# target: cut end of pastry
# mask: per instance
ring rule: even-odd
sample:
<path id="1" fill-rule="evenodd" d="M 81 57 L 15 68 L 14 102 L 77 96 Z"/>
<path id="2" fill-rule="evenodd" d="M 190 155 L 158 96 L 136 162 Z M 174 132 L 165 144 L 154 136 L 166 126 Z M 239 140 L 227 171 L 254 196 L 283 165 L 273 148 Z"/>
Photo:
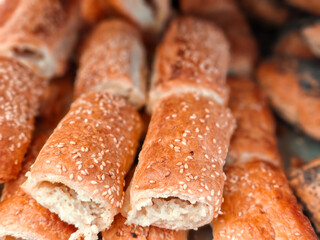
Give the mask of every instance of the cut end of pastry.
<path id="1" fill-rule="evenodd" d="M 7 52 L 1 52 L 4 54 L 8 56 L 16 59 L 20 61 L 34 69 L 37 70 L 38 74 L 42 76 L 47 77 L 52 76 L 52 75 L 54 71 L 54 63 L 53 59 L 50 59 L 49 54 L 43 49 L 39 48 L 35 48 L 34 46 L 20 44 L 12 44 L 9 48 L 5 48 Z"/>
<path id="2" fill-rule="evenodd" d="M 132 88 L 131 84 L 126 85 L 128 86 L 123 85 L 120 81 L 116 82 L 111 81 L 103 84 L 96 87 L 92 88 L 92 91 L 97 91 L 95 90 L 102 91 L 106 91 L 113 94 L 118 95 L 119 95 L 125 98 L 137 109 L 139 109 L 144 106 L 146 100 L 145 98 L 145 94 L 137 89 L 136 88 Z"/>
<path id="3" fill-rule="evenodd" d="M 30 178 L 23 185 L 24 190 L 28 193 L 38 202 L 52 212 L 57 214 L 62 221 L 75 225 L 79 230 L 72 236 L 78 236 L 82 234 L 85 236 L 85 240 L 98 239 L 97 234 L 111 225 L 113 217 L 116 214 L 112 208 L 99 199 L 92 199 L 90 195 L 76 187 L 70 186 L 71 184 L 59 182 L 51 182 L 47 180 L 39 181 L 34 185 L 30 184 Z"/>
<path id="4" fill-rule="evenodd" d="M 0 240 L 32 240 L 37 239 L 41 240 L 44 238 L 39 238 L 41 237 L 33 234 L 20 232 L 19 233 L 15 231 L 9 231 L 1 232 L 0 230 Z"/>
<path id="5" fill-rule="evenodd" d="M 183 230 L 190 229 L 204 225 L 207 219 L 209 223 L 212 218 L 210 218 L 212 210 L 211 210 L 209 205 L 205 203 L 196 201 L 192 202 L 186 199 L 182 199 L 177 197 L 160 197 L 156 198 L 149 198 L 138 203 L 136 207 L 128 212 L 127 223 L 131 224 L 135 224 L 143 226 L 149 226 L 151 225 L 163 228 L 172 229 L 176 229 Z"/>

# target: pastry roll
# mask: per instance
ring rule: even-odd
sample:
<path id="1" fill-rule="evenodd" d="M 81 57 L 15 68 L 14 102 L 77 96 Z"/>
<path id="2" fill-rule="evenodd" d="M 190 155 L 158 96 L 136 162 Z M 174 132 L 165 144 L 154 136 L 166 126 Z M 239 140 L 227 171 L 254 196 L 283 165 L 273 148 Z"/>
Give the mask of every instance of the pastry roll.
<path id="1" fill-rule="evenodd" d="M 307 0 L 309 1 L 301 0 L 286 0 L 286 2 L 293 6 L 297 7 L 301 9 L 309 12 L 315 14 L 320 15 L 320 2 L 317 0 Z"/>
<path id="2" fill-rule="evenodd" d="M 21 164 L 25 153 L 30 142 L 34 127 L 34 119 L 36 115 L 39 104 L 40 97 L 44 90 L 46 84 L 45 80 L 38 77 L 25 65 L 15 60 L 3 57 L 0 57 L 0 183 L 16 178 L 21 168 Z"/>
<path id="3" fill-rule="evenodd" d="M 156 104 L 145 140 L 139 157 L 139 161 L 134 175 L 130 185 L 126 192 L 125 203 L 122 212 L 127 218 L 127 223 L 145 226 L 151 225 L 162 228 L 182 230 L 186 229 L 197 228 L 210 222 L 218 215 L 222 201 L 222 195 L 224 179 L 223 167 L 227 153 L 230 139 L 235 126 L 235 122 L 229 110 L 207 97 L 193 93 L 177 93 L 163 98 Z"/>
<path id="4" fill-rule="evenodd" d="M 178 231 L 158 228 L 153 226 L 148 227 L 144 227 L 135 225 L 126 225 L 125 223 L 126 219 L 119 214 L 116 216 L 111 228 L 102 232 L 102 240 L 134 240 L 138 239 L 145 240 L 187 240 L 188 231 Z"/>
<path id="5" fill-rule="evenodd" d="M 97 239 L 97 234 L 110 226 L 114 217 L 119 211 L 122 205 L 123 197 L 124 176 L 133 162 L 142 129 L 141 119 L 134 107 L 124 99 L 109 93 L 104 93 L 96 91 L 83 95 L 73 103 L 69 112 L 62 120 L 48 140 L 38 156 L 36 161 L 31 170 L 27 180 L 23 185 L 23 189 L 42 205 L 58 215 L 61 220 L 74 225 L 80 230 L 72 236 L 73 240 L 81 234 L 85 235 L 86 239 Z"/>
<path id="6" fill-rule="evenodd" d="M 232 0 L 207 0 L 200 4 L 198 0 L 180 0 L 182 10 L 186 13 L 202 17 L 213 22 L 223 30 L 230 44 L 231 60 L 230 58 L 229 73 L 232 75 L 248 75 L 252 73 L 257 56 L 258 51 L 256 42 L 250 30 L 250 28 L 244 16 L 238 7 L 236 1 Z"/>
<path id="7" fill-rule="evenodd" d="M 110 20 L 100 23 L 89 37 L 84 45 L 80 59 L 80 67 L 78 71 L 75 89 L 75 93 L 76 97 L 86 92 L 96 90 L 107 91 L 121 96 L 126 98 L 138 108 L 142 107 L 145 103 L 146 79 L 146 71 L 145 52 L 138 33 L 132 26 L 121 20 Z"/>
<path id="8" fill-rule="evenodd" d="M 108 2 L 109 6 L 111 6 L 113 10 L 125 17 L 140 27 L 144 30 L 147 30 L 156 33 L 162 30 L 165 24 L 169 17 L 170 13 L 170 0 L 147 0 L 149 1 L 141 0 L 104 0 Z"/>
<path id="9" fill-rule="evenodd" d="M 23 168 L 19 175 L 19 177 L 15 180 L 10 181 L 5 184 L 2 194 L 2 201 L 0 204 L 0 239 L 6 240 L 11 239 L 36 240 L 57 240 L 55 239 L 68 240 L 71 234 L 76 231 L 75 227 L 67 224 L 61 221 L 56 214 L 52 213 L 48 210 L 39 204 L 27 194 L 23 192 L 20 186 L 26 179 L 25 175 L 34 161 L 41 148 L 49 135 L 47 134 L 41 134 L 36 136 L 31 144 L 24 160 Z"/>
<path id="10" fill-rule="evenodd" d="M 46 77 L 62 74 L 66 67 L 66 63 L 76 40 L 77 32 L 80 24 L 79 19 L 79 0 L 67 0 L 63 1 L 57 0 L 2 0 L 0 6 L 0 54 L 12 57 L 19 60 L 32 67 L 39 74 Z"/>
<path id="11" fill-rule="evenodd" d="M 262 87 L 265 91 L 272 105 L 283 118 L 290 123 L 298 125 L 305 133 L 316 139 L 320 139 L 320 115 L 318 114 L 320 110 L 320 100 L 319 96 L 320 82 L 320 66 L 318 60 L 308 60 L 285 57 L 274 57 L 263 62 L 259 67 L 257 71 L 257 77 Z"/>
<path id="12" fill-rule="evenodd" d="M 151 90 L 149 94 L 148 106 L 150 113 L 156 102 L 160 99 L 171 94 L 181 92 L 195 92 L 214 99 L 214 101 L 226 106 L 228 98 L 228 91 L 226 84 L 225 77 L 229 62 L 229 48 L 228 43 L 223 34 L 218 28 L 208 22 L 190 17 L 181 17 L 173 20 L 170 25 L 162 41 L 157 50 L 154 62 L 151 84 Z"/>
<path id="13" fill-rule="evenodd" d="M 257 158 L 267 161 L 277 166 L 281 166 L 282 164 L 277 148 L 277 142 L 275 132 L 275 123 L 271 112 L 267 105 L 266 97 L 258 86 L 252 81 L 246 78 L 228 78 L 228 84 L 230 88 L 230 97 L 229 106 L 233 115 L 237 121 L 237 128 L 231 140 L 230 147 L 227 159 L 227 164 L 233 164 L 236 162 L 245 162 Z"/>
<path id="14" fill-rule="evenodd" d="M 214 240 L 236 239 L 241 240 L 253 239 L 258 240 L 278 240 L 283 239 L 316 240 L 317 237 L 309 221 L 303 214 L 289 186 L 284 173 L 278 168 L 267 162 L 258 160 L 254 162 L 244 162 L 235 166 L 229 166 L 226 170 L 227 179 L 225 185 L 223 197 L 224 197 L 224 202 L 221 209 L 222 213 L 213 223 Z"/>
<path id="15" fill-rule="evenodd" d="M 289 178 L 289 182 L 299 200 L 301 201 L 307 212 L 318 233 L 320 233 L 320 158 L 317 158 L 302 167 L 302 168 L 292 171 Z"/>

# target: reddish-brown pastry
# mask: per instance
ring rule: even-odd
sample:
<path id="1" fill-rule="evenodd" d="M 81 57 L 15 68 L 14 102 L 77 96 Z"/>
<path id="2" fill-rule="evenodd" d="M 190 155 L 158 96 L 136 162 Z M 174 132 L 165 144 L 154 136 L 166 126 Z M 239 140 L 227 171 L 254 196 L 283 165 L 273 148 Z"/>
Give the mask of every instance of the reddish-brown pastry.
<path id="1" fill-rule="evenodd" d="M 68 0 L 64 1 L 58 0 L 2 0 L 0 6 L 0 54 L 9 56 L 23 62 L 28 65 L 41 75 L 47 77 L 62 74 L 66 67 L 66 63 L 77 37 L 77 31 L 80 27 L 79 0 Z"/>
<path id="2" fill-rule="evenodd" d="M 317 0 L 307 0 L 309 1 L 301 0 L 286 0 L 286 2 L 287 2 L 293 6 L 297 7 L 301 9 L 309 12 L 315 14 L 320 15 L 320 2 Z"/>
<path id="3" fill-rule="evenodd" d="M 307 43 L 312 52 L 318 57 L 320 57 L 320 21 L 318 20 L 303 29 L 302 32 L 303 37 Z M 320 13 L 320 2 L 319 4 L 319 15 Z"/>
<path id="4" fill-rule="evenodd" d="M 293 124 L 299 125 L 304 132 L 316 139 L 320 139 L 320 114 L 318 114 L 320 110 L 320 66 L 318 61 L 298 59 L 290 57 L 275 57 L 263 62 L 257 70 L 257 77 L 261 85 L 267 94 L 273 107 L 275 108 L 284 119 Z"/>
<path id="5" fill-rule="evenodd" d="M 110 92 L 121 96 L 127 99 L 138 108 L 142 107 L 145 103 L 146 79 L 146 59 L 144 48 L 138 33 L 134 28 L 127 23 L 121 20 L 108 20 L 99 24 L 93 31 L 84 45 L 80 59 L 80 65 L 75 86 L 75 96 L 77 97 L 83 93 L 96 90 Z"/>
<path id="6" fill-rule="evenodd" d="M 72 77 L 68 74 L 62 77 L 52 79 L 49 84 L 45 90 L 43 95 L 41 99 L 39 110 L 37 117 L 37 123 L 36 130 L 37 132 L 46 131 L 49 129 L 52 130 L 57 126 L 59 122 L 68 111 L 70 106 L 72 102 L 73 88 Z"/>
<path id="7" fill-rule="evenodd" d="M 230 49 L 231 55 L 229 69 L 229 73 L 232 75 L 248 75 L 252 73 L 257 56 L 257 46 L 254 38 L 251 33 L 250 28 L 244 16 L 238 8 L 236 1 L 232 0 L 207 0 L 199 4 L 199 1 L 195 0 L 180 0 L 181 7 L 184 12 L 205 18 L 213 22 L 223 30 L 230 44 Z"/>
<path id="8" fill-rule="evenodd" d="M 138 165 L 130 185 L 126 192 L 125 203 L 122 212 L 127 218 L 127 223 L 145 226 L 151 225 L 169 229 L 186 229 L 197 228 L 210 222 L 218 215 L 222 201 L 222 195 L 224 179 L 223 167 L 228 150 L 229 141 L 235 126 L 235 122 L 229 110 L 215 102 L 211 98 L 192 93 L 177 93 L 161 99 L 155 106 L 146 138 L 139 157 Z"/>
<path id="9" fill-rule="evenodd" d="M 187 92 L 195 92 L 204 96 L 207 96 L 222 105 L 226 105 L 228 98 L 228 90 L 225 78 L 229 61 L 229 49 L 227 41 L 222 32 L 218 28 L 206 21 L 190 17 L 182 17 L 173 20 L 170 25 L 166 33 L 162 42 L 158 47 L 154 62 L 151 84 L 151 89 L 149 94 L 148 105 L 150 113 L 157 101 L 162 98 L 171 94 Z"/>
<path id="10" fill-rule="evenodd" d="M 240 162 L 252 161 L 253 159 L 258 158 L 269 162 L 277 166 L 281 166 L 282 164 L 277 148 L 277 142 L 275 132 L 275 124 L 272 113 L 268 107 L 265 96 L 260 88 L 252 80 L 245 78 L 228 78 L 228 84 L 230 88 L 230 97 L 229 106 L 233 114 L 237 121 L 237 127 L 231 140 L 228 156 L 227 164 L 234 164 Z"/>
<path id="11" fill-rule="evenodd" d="M 318 233 L 320 233 L 320 158 L 316 158 L 309 163 L 305 165 L 299 169 L 296 169 L 292 171 L 289 178 L 289 182 L 299 200 L 300 200 L 307 212 Z"/>
<path id="12" fill-rule="evenodd" d="M 133 161 L 142 130 L 142 124 L 140 116 L 131 104 L 122 98 L 109 93 L 91 92 L 80 97 L 73 103 L 68 113 L 59 124 L 44 146 L 30 172 L 28 179 L 23 185 L 23 189 L 42 205 L 58 215 L 62 220 L 70 224 L 74 224 L 79 230 L 71 238 L 75 239 L 80 235 L 84 234 L 86 239 L 97 239 L 97 234 L 110 226 L 115 215 L 119 212 L 122 205 L 123 197 L 124 176 L 130 168 Z"/>
<path id="13" fill-rule="evenodd" d="M 46 140 L 49 135 L 47 134 L 42 134 L 36 136 L 32 142 L 28 151 L 25 157 L 22 170 L 16 180 L 13 180 L 6 183 L 2 192 L 2 201 L 0 204 L 0 239 L 8 240 L 9 239 L 17 239 L 32 240 L 36 239 L 43 240 L 54 240 L 58 239 L 65 240 L 69 239 L 71 234 L 76 231 L 75 227 L 67 224 L 61 221 L 56 214 L 52 213 L 48 210 L 39 204 L 27 194 L 23 192 L 20 186 L 26 179 L 25 175 L 34 161 Z"/>
<path id="14" fill-rule="evenodd" d="M 269 163 L 258 160 L 254 162 L 244 162 L 235 166 L 229 166 L 226 170 L 227 179 L 225 185 L 223 197 L 224 197 L 224 202 L 221 209 L 221 214 L 213 223 L 214 240 L 236 239 L 241 240 L 253 239 L 258 240 L 278 240 L 282 239 L 291 240 L 316 240 L 317 237 L 309 221 L 303 214 L 289 186 L 283 171 Z"/>
<path id="15" fill-rule="evenodd" d="M 134 240 L 138 239 L 145 240 L 187 240 L 188 231 L 178 231 L 158 228 L 153 226 L 148 227 L 144 227 L 135 225 L 126 225 L 125 223 L 126 219 L 119 214 L 116 216 L 114 221 L 112 225 L 109 229 L 102 232 L 102 240 Z"/>
<path id="16" fill-rule="evenodd" d="M 290 17 L 289 10 L 281 0 L 258 0 L 260 1 L 254 0 L 237 0 L 242 9 L 246 12 L 245 13 L 255 19 L 257 19 L 268 24 L 279 26 L 283 25 L 288 19 Z"/>
<path id="17" fill-rule="evenodd" d="M 45 80 L 38 77 L 25 65 L 15 60 L 3 57 L 0 57 L 0 183 L 16 178 L 21 168 L 21 163 L 29 145 L 34 128 L 34 119 L 36 115 L 39 104 L 40 97 L 44 90 L 46 84 Z"/>
<path id="18" fill-rule="evenodd" d="M 116 12 L 129 20 L 134 23 L 142 29 L 153 33 L 157 33 L 161 31 L 169 17 L 170 13 L 170 0 L 147 0 L 149 1 L 141 0 L 108 0 L 109 6 Z"/>
<path id="19" fill-rule="evenodd" d="M 320 23 L 318 19 L 312 18 L 307 18 L 302 20 L 293 22 L 289 24 L 287 28 L 284 29 L 279 39 L 276 43 L 274 47 L 274 53 L 279 54 L 290 56 L 306 59 L 314 59 L 320 56 L 320 50 L 319 46 L 320 42 L 319 38 L 320 34 Z"/>

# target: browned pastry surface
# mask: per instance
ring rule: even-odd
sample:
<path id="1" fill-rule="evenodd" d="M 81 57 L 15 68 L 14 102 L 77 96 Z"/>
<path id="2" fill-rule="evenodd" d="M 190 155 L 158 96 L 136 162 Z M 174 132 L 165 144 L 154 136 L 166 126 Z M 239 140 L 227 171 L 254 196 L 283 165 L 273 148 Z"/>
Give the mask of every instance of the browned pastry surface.
<path id="1" fill-rule="evenodd" d="M 301 9 L 315 14 L 320 15 L 320 2 L 317 0 L 307 0 L 309 1 L 301 0 L 285 0 L 291 5 Z"/>
<path id="2" fill-rule="evenodd" d="M 37 116 L 37 122 L 36 131 L 38 132 L 50 130 L 54 129 L 65 114 L 67 113 L 72 102 L 73 88 L 72 77 L 69 75 L 65 75 L 65 76 L 57 78 L 51 80 L 49 84 L 45 90 L 43 95 L 41 99 L 40 105 L 39 112 Z"/>
<path id="3" fill-rule="evenodd" d="M 281 0 L 258 0 L 260 1 L 254 0 L 237 0 L 242 9 L 249 15 L 254 18 L 273 25 L 280 26 L 284 24 L 288 19 L 290 15 L 289 11 L 286 7 Z"/>
<path id="4" fill-rule="evenodd" d="M 283 171 L 266 162 L 258 160 L 255 162 L 250 162 L 240 164 L 236 166 L 229 166 L 226 170 L 227 179 L 225 184 L 224 193 L 224 202 L 222 205 L 221 214 L 216 221 L 213 222 L 214 234 L 214 240 L 236 239 L 277 240 L 316 240 L 317 238 L 308 219 L 303 214 L 289 186 Z"/>
<path id="5" fill-rule="evenodd" d="M 210 222 L 219 212 L 222 199 L 222 193 L 224 180 L 223 167 L 228 149 L 229 142 L 235 126 L 234 120 L 229 110 L 211 100 L 211 98 L 191 93 L 181 93 L 166 97 L 159 101 L 154 110 L 146 138 L 139 157 L 139 162 L 129 188 L 126 193 L 125 204 L 123 212 L 128 217 L 128 222 L 145 226 L 152 225 L 159 227 L 173 229 L 185 229 L 196 228 Z M 174 212 L 163 210 L 167 216 L 152 215 L 149 223 L 145 222 L 145 212 L 149 211 L 148 204 L 158 202 L 160 206 L 168 206 L 172 204 L 171 200 L 176 202 L 175 208 L 180 209 L 185 204 L 195 208 L 201 208 L 202 212 L 193 211 L 177 217 Z M 204 216 L 203 208 L 207 212 Z"/>
<path id="6" fill-rule="evenodd" d="M 139 108 L 143 106 L 145 102 L 146 80 L 146 65 L 145 52 L 138 32 L 131 26 L 127 23 L 121 20 L 106 20 L 95 27 L 82 48 L 82 53 L 80 59 L 80 66 L 77 74 L 77 78 L 75 86 L 75 98 L 84 93 L 95 90 L 102 90 L 116 94 L 128 99 L 132 103 Z"/>
<path id="7" fill-rule="evenodd" d="M 277 166 L 281 166 L 282 164 L 277 148 L 277 142 L 275 132 L 275 123 L 271 112 L 267 104 L 266 97 L 260 88 L 252 80 L 245 78 L 228 78 L 228 84 L 230 88 L 230 97 L 229 106 L 232 112 L 237 121 L 237 128 L 231 140 L 227 164 L 233 164 L 236 162 L 240 162 L 251 161 L 252 159 L 259 158 L 269 162 Z"/>
<path id="8" fill-rule="evenodd" d="M 92 92 L 78 98 L 72 105 L 69 112 L 63 119 L 45 144 L 32 168 L 27 181 L 23 186 L 25 190 L 44 206 L 57 213 L 61 219 L 72 224 L 79 228 L 80 233 L 85 230 L 95 234 L 111 225 L 113 218 L 119 211 L 122 205 L 123 195 L 124 176 L 133 162 L 142 129 L 142 123 L 139 115 L 132 105 L 124 99 L 108 93 Z M 59 200 L 53 202 L 50 198 L 51 190 L 62 192 L 62 196 L 68 197 L 68 201 Z M 89 204 L 95 211 L 99 211 L 99 215 L 87 210 L 86 215 L 79 214 L 80 210 Z M 67 205 L 69 201 L 77 201 L 81 198 L 81 203 L 75 206 Z M 64 213 L 73 209 L 70 217 Z M 44 197 L 42 191 L 45 191 L 48 197 Z M 55 206 L 63 206 L 63 211 Z M 72 214 L 78 214 L 74 218 Z M 77 208 L 81 204 L 81 209 Z"/>
<path id="9" fill-rule="evenodd" d="M 231 58 L 229 68 L 229 73 L 233 75 L 248 75 L 252 73 L 257 56 L 257 46 L 244 15 L 242 14 L 237 5 L 236 1 L 230 0 L 207 0 L 200 4 L 197 0 L 180 0 L 181 7 L 184 12 L 205 18 L 208 20 L 213 22 L 223 30 L 230 44 Z"/>
<path id="10" fill-rule="evenodd" d="M 261 85 L 267 94 L 273 107 L 279 112 L 284 119 L 291 123 L 299 125 L 306 133 L 316 139 L 320 139 L 320 115 L 318 114 L 320 111 L 320 66 L 317 61 L 289 58 L 275 58 L 277 57 L 264 61 L 257 70 L 257 77 Z"/>
<path id="11" fill-rule="evenodd" d="M 79 0 L 73 0 L 64 1 L 56 0 L 3 0 L 0 6 L 0 54 L 12 57 L 18 59 L 31 67 L 38 73 L 46 77 L 51 77 L 54 75 L 59 75 L 63 73 L 66 67 L 66 63 L 76 40 L 77 31 L 80 26 L 79 9 Z"/>
<path id="12" fill-rule="evenodd" d="M 0 57 L 0 182 L 4 182 L 16 178 L 21 168 L 23 157 L 31 140 L 31 138 L 34 128 L 34 120 L 39 104 L 39 100 L 46 84 L 45 80 L 38 77 L 26 66 L 14 60 L 2 57 Z"/>
<path id="13" fill-rule="evenodd" d="M 109 229 L 102 232 L 102 239 L 105 240 L 187 240 L 187 231 L 178 231 L 158 228 L 153 226 L 147 227 L 143 227 L 136 225 L 126 225 L 125 223 L 126 219 L 119 214 L 116 216 L 114 221 L 112 225 Z"/>
<path id="14" fill-rule="evenodd" d="M 229 49 L 228 44 L 222 32 L 218 28 L 206 21 L 190 17 L 181 17 L 173 20 L 170 25 L 161 43 L 158 47 L 154 62 L 151 86 L 151 91 L 149 94 L 149 110 L 151 111 L 154 105 L 159 99 L 172 93 L 183 92 L 196 92 L 203 95 L 212 97 L 217 102 L 223 105 L 227 105 L 228 93 L 225 78 L 229 61 Z"/>
<path id="15" fill-rule="evenodd" d="M 292 171 L 289 178 L 289 182 L 295 193 L 306 209 L 307 213 L 310 215 L 310 219 L 313 223 L 316 228 L 317 232 L 320 233 L 320 158 L 316 158 L 309 163 L 303 166 Z"/>

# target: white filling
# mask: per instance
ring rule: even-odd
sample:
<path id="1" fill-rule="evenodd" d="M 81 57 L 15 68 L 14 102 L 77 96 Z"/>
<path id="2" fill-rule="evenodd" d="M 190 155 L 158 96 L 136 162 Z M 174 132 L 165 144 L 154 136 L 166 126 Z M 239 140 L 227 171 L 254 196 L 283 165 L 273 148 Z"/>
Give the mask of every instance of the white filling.
<path id="1" fill-rule="evenodd" d="M 177 198 L 171 198 L 167 199 L 161 198 L 153 199 L 147 203 L 138 210 L 133 218 L 135 218 L 134 222 L 143 226 L 152 225 L 165 225 L 171 228 L 186 228 L 186 226 L 191 226 L 195 223 L 201 222 L 209 214 L 209 210 L 207 205 L 197 202 L 193 203 L 193 204 L 188 201 Z"/>
<path id="2" fill-rule="evenodd" d="M 81 195 L 74 190 L 62 184 L 45 182 L 43 182 L 36 188 L 35 199 L 38 201 L 44 206 L 54 213 L 58 214 L 61 219 L 62 220 L 68 223 L 73 224 L 83 233 L 92 233 L 89 235 L 95 235 L 99 233 L 99 230 L 102 230 L 107 227 L 106 224 L 108 224 L 108 219 L 110 219 L 110 209 L 106 208 L 100 203 L 94 202 L 89 196 Z"/>

